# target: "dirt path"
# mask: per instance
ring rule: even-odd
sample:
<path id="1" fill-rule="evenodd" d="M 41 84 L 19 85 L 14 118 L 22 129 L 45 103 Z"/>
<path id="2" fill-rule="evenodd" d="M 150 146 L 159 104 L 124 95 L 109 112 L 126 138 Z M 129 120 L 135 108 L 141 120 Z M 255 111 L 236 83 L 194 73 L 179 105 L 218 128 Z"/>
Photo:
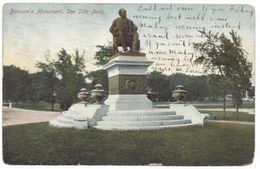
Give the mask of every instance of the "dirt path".
<path id="1" fill-rule="evenodd" d="M 58 116 L 62 115 L 62 113 L 58 112 L 47 111 L 43 111 L 29 110 L 25 109 L 13 108 L 3 107 L 3 109 L 2 122 L 3 126 L 9 126 L 13 125 L 31 123 L 42 122 L 46 122 Z"/>

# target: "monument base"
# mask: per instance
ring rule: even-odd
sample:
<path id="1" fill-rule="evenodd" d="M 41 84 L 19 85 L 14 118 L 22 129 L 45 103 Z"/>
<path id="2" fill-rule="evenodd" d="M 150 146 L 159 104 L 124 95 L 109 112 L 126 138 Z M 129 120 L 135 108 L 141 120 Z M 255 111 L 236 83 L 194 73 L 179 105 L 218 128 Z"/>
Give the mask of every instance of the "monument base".
<path id="1" fill-rule="evenodd" d="M 109 111 L 113 111 L 128 110 L 151 110 L 153 109 L 153 105 L 151 101 L 149 100 L 145 94 L 119 94 L 117 95 L 109 95 L 107 101 L 106 99 L 105 104 L 109 105 Z"/>
<path id="2" fill-rule="evenodd" d="M 103 69 L 107 70 L 108 74 L 109 82 L 109 94 L 105 104 L 109 106 L 108 111 L 104 117 L 93 127 L 104 130 L 132 130 L 155 129 L 170 128 L 183 127 L 196 126 L 192 124 L 190 119 L 186 118 L 182 115 L 176 115 L 176 112 L 169 109 L 154 109 L 152 102 L 147 98 L 146 91 L 146 83 L 147 69 L 152 63 L 152 61 L 147 60 L 146 56 L 122 54 L 118 54 L 118 56 L 105 65 L 104 65 Z"/>

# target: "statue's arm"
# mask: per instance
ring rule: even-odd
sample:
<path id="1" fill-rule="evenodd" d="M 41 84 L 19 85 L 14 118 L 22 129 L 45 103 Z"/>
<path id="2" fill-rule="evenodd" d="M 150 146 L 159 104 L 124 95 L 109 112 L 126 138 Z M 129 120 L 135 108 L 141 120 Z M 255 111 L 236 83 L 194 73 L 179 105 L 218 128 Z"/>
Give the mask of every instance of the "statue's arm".
<path id="1" fill-rule="evenodd" d="M 133 22 L 133 32 L 137 32 L 138 28 Z"/>
<path id="2" fill-rule="evenodd" d="M 138 28 L 133 22 L 132 20 L 129 20 L 131 29 L 131 32 L 137 32 Z"/>
<path id="3" fill-rule="evenodd" d="M 115 32 L 118 31 L 116 22 L 114 20 L 109 30 L 113 35 L 117 33 Z"/>

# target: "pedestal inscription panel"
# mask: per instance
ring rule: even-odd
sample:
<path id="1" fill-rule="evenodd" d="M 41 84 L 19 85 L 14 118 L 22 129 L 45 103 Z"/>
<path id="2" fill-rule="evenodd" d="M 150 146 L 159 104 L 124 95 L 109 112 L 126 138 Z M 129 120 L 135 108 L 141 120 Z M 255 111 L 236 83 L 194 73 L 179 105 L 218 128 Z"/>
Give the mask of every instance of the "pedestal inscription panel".
<path id="1" fill-rule="evenodd" d="M 109 94 L 113 94 L 111 95 L 118 94 L 145 94 L 146 92 L 146 75 L 118 75 L 109 78 Z"/>

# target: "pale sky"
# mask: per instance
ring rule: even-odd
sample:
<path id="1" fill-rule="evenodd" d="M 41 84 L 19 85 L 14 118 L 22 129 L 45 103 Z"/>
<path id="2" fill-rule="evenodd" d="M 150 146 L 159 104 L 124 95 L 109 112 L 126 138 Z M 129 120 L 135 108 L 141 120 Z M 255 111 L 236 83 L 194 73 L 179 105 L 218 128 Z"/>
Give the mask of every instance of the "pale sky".
<path id="1" fill-rule="evenodd" d="M 246 5 L 208 5 L 154 4 L 50 4 L 29 4 L 6 4 L 3 9 L 3 65 L 9 65 L 13 64 L 34 73 L 39 70 L 34 65 L 39 61 L 45 61 L 44 57 L 49 51 L 51 58 L 55 58 L 60 49 L 63 48 L 71 53 L 78 49 L 81 51 L 85 50 L 87 59 L 86 66 L 86 70 L 91 71 L 98 68 L 94 64 L 94 55 L 97 48 L 94 46 L 107 44 L 112 41 L 112 36 L 108 30 L 113 20 L 118 17 L 118 10 L 124 7 L 127 11 L 127 17 L 133 21 L 138 27 L 138 31 L 141 44 L 141 52 L 145 52 L 148 59 L 156 61 L 149 69 L 151 72 L 156 66 L 156 69 L 163 71 L 165 67 L 170 69 L 165 69 L 164 73 L 169 74 L 177 72 L 191 74 L 200 74 L 201 68 L 193 65 L 187 67 L 191 55 L 180 54 L 180 52 L 193 53 L 192 47 L 188 43 L 203 41 L 195 36 L 200 35 L 196 28 L 203 28 L 217 32 L 223 32 L 227 34 L 232 28 L 243 38 L 243 47 L 249 54 L 249 60 L 254 63 L 255 55 L 255 16 L 253 7 Z M 52 12 L 55 10 L 57 14 L 43 13 L 36 13 L 40 10 Z M 193 38 L 177 38 L 178 35 L 185 36 L 194 36 Z M 169 49 L 175 50 L 176 54 L 172 55 L 168 53 Z M 160 52 L 167 51 L 163 54 L 150 54 L 156 51 Z M 154 36 L 165 36 L 167 32 L 167 38 L 154 38 Z M 161 46 L 156 49 L 158 43 L 163 43 L 167 45 Z M 177 45 L 182 44 L 185 39 L 186 47 Z M 178 66 L 185 69 L 176 69 Z M 198 70 L 197 72 L 191 71 L 191 69 Z M 70 8 L 71 15 L 67 13 Z M 167 60 L 171 57 L 171 61 Z"/>

